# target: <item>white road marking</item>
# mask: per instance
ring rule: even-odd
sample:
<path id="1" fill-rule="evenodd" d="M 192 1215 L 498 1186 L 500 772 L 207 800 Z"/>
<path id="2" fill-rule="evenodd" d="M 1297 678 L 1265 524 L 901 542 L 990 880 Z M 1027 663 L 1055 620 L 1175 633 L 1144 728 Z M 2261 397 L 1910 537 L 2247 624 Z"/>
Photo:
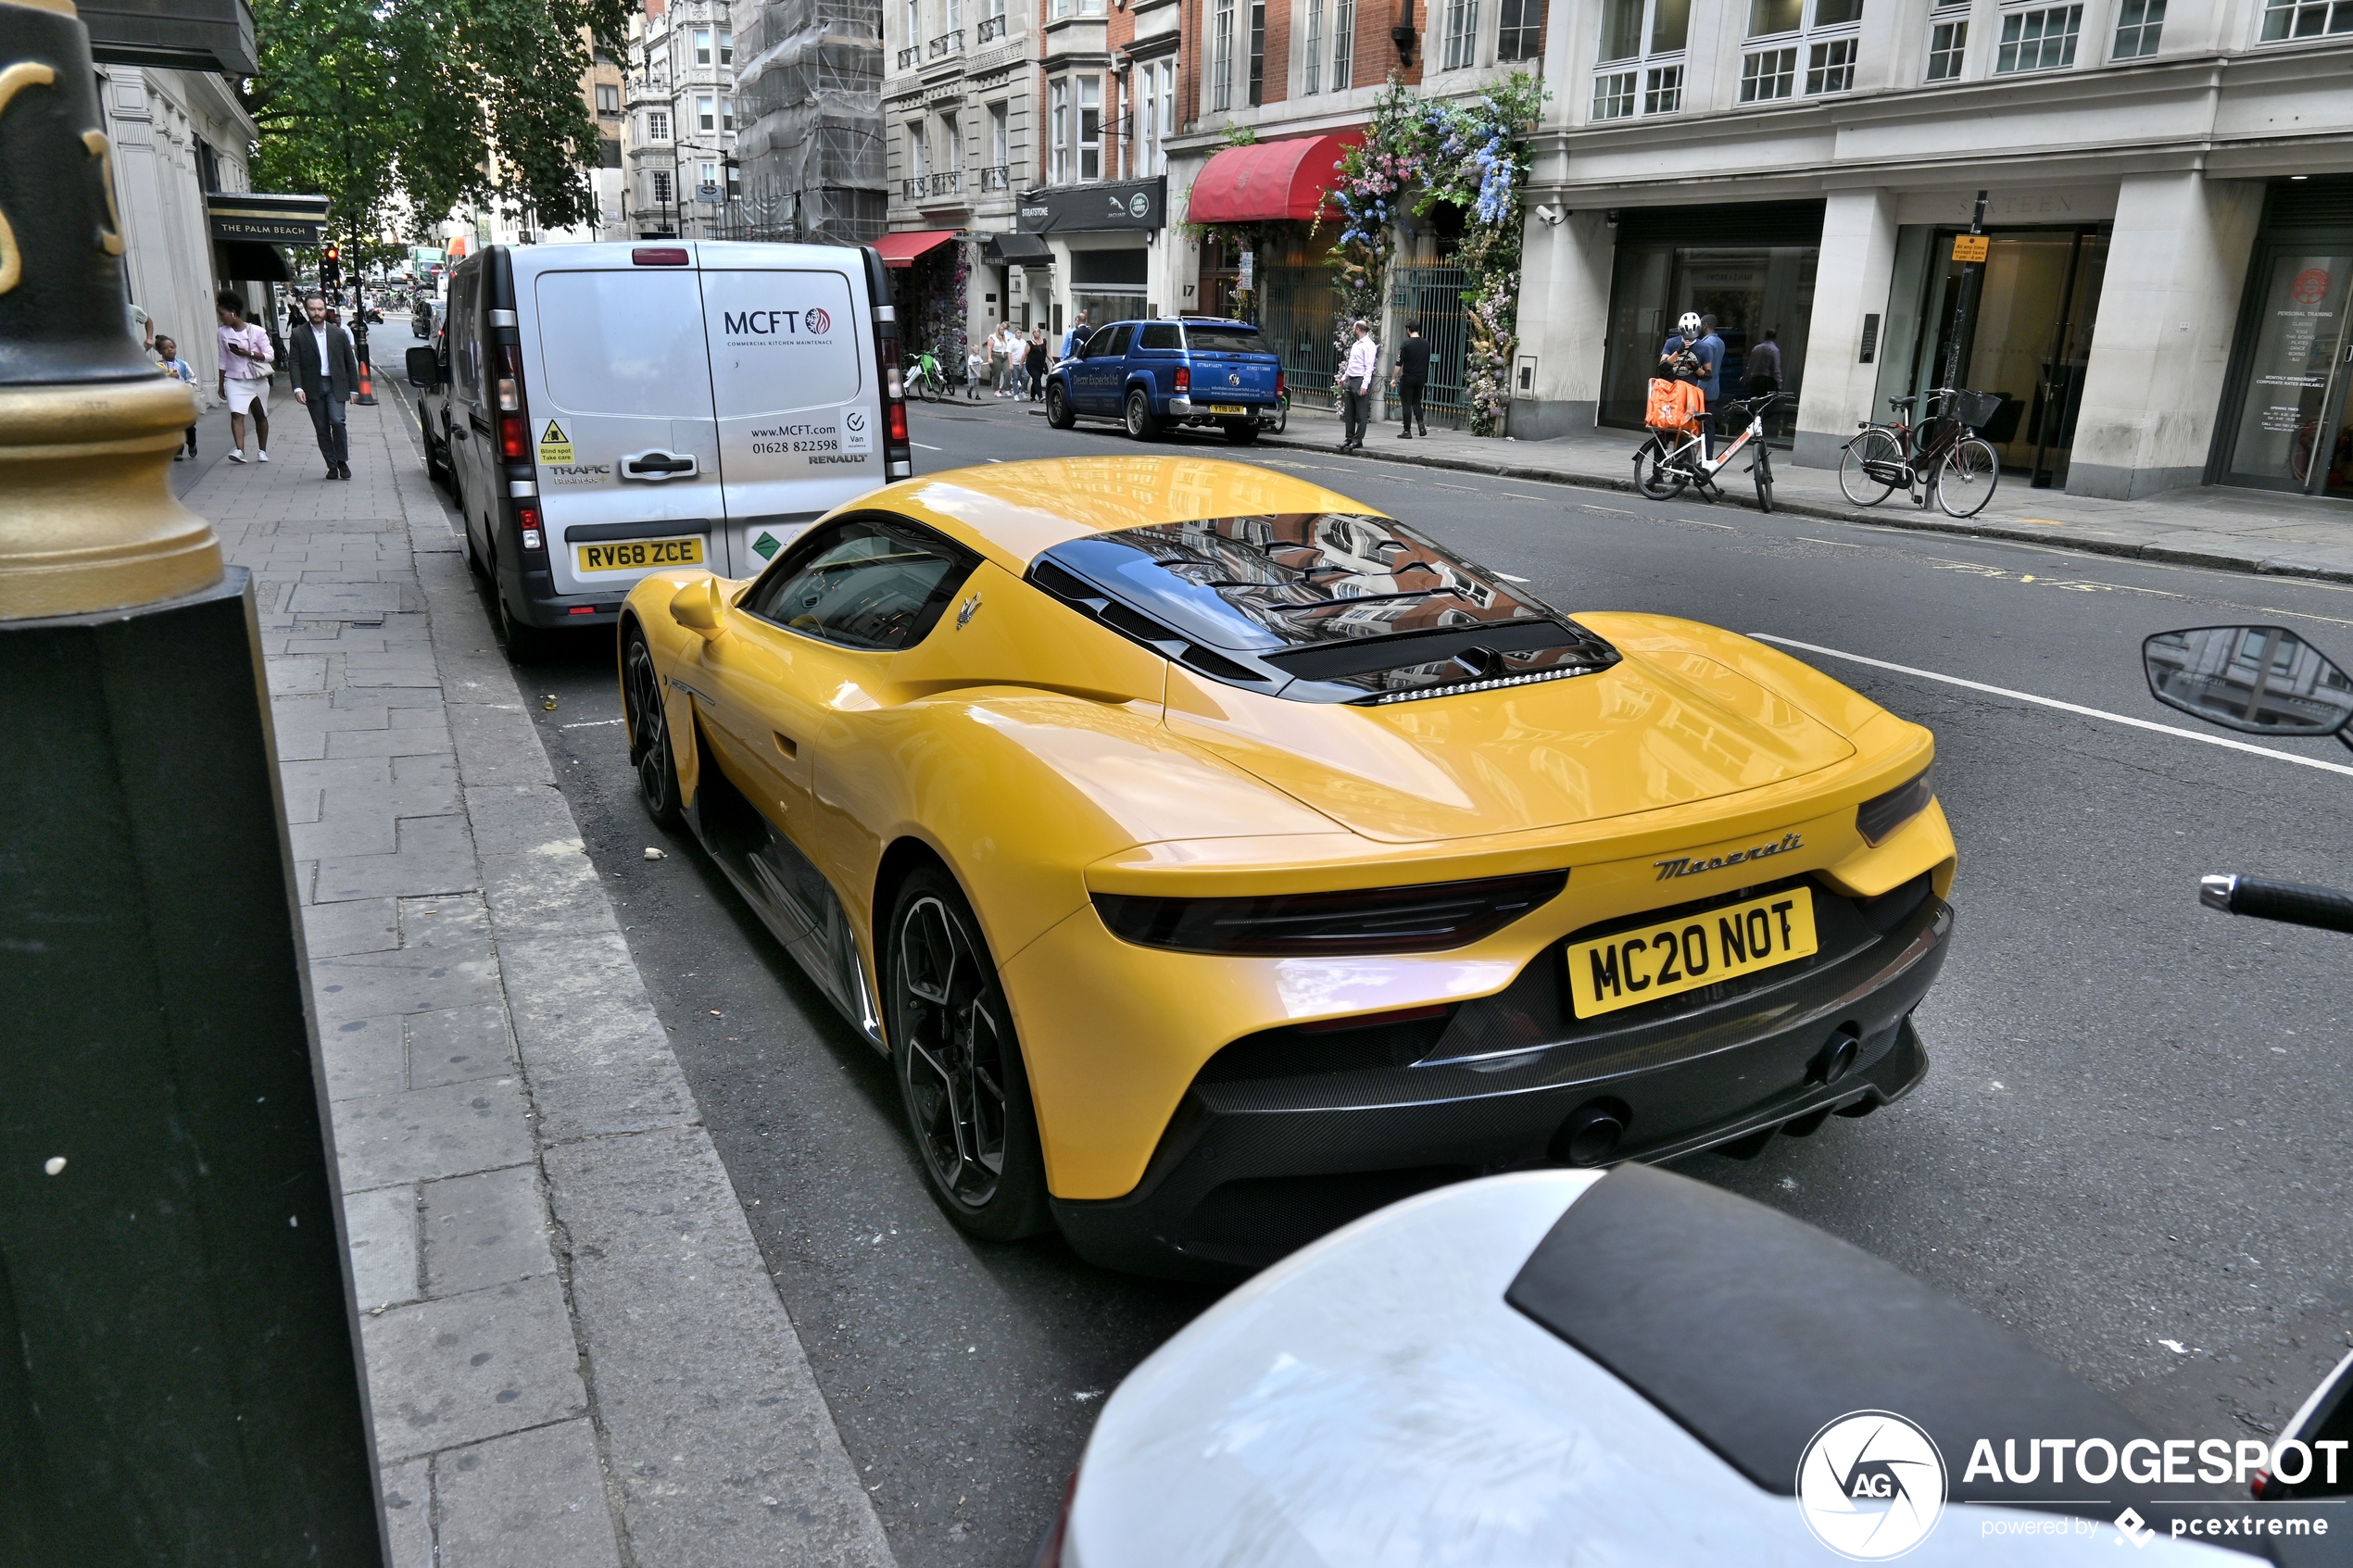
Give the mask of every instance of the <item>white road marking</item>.
<path id="1" fill-rule="evenodd" d="M 1846 547 L 1863 548 L 1868 546 L 1850 542 L 1833 541 L 1801 535 L 1795 537 L 1805 541 Z"/>
<path id="2" fill-rule="evenodd" d="M 1757 640 L 1881 669 L 2156 733 L 2253 754 L 2353 777 L 2353 766 L 2309 758 L 2221 736 L 2212 735 L 2027 693 L 1940 673 L 1763 633 L 1752 633 Z"/>
<path id="3" fill-rule="evenodd" d="M 911 445 L 926 450 L 938 451 L 945 450 L 942 447 L 911 440 Z"/>
<path id="4" fill-rule="evenodd" d="M 1594 505 L 1590 503 L 1580 503 L 1581 509 L 1592 512 L 1617 516 L 1636 517 L 1642 515 L 1635 512 Z"/>
<path id="5" fill-rule="evenodd" d="M 580 721 L 560 725 L 560 728 L 568 729 L 585 727 L 596 727 L 622 724 L 623 720 L 616 718 L 603 721 Z"/>

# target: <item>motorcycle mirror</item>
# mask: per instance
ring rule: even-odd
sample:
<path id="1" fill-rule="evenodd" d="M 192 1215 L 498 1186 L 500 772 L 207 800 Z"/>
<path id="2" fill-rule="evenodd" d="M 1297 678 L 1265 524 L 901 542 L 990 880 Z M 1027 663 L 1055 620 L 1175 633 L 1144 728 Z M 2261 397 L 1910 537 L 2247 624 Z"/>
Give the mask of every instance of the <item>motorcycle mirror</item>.
<path id="1" fill-rule="evenodd" d="M 2353 717 L 2353 679 L 2295 633 L 2279 626 L 2233 625 L 2178 630 L 2153 634 L 2143 644 L 2144 667 L 2152 695 L 2161 703 L 2226 728 L 2250 734 L 2281 736 L 2341 735 Z"/>

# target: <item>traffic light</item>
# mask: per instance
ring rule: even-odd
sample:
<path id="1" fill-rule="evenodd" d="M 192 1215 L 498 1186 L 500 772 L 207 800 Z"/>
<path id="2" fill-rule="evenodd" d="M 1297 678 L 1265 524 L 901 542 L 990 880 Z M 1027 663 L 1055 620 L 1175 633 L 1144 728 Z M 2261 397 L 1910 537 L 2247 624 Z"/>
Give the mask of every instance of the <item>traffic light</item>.
<path id="1" fill-rule="evenodd" d="M 322 287 L 333 289 L 340 285 L 340 247 L 331 242 L 324 248 L 321 268 Z"/>

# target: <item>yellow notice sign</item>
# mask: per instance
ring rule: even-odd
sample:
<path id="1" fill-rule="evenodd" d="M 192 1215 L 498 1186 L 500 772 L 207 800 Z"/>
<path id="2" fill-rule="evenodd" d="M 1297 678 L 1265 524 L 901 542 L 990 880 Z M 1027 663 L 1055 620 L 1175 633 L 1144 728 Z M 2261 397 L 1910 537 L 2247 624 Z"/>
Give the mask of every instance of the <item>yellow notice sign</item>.
<path id="1" fill-rule="evenodd" d="M 544 465 L 570 465 L 575 461 L 573 447 L 568 436 L 552 419 L 546 426 L 538 445 L 538 461 Z"/>
<path id="2" fill-rule="evenodd" d="M 1952 260 L 1967 263 L 1983 263 L 1988 257 L 1990 236 L 1963 234 L 1955 237 L 1952 252 Z"/>

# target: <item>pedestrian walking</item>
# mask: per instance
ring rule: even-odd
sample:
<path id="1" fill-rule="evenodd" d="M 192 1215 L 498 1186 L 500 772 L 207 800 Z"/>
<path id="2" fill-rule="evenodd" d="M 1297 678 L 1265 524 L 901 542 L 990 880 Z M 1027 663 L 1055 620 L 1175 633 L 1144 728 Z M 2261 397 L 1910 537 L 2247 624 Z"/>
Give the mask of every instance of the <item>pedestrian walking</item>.
<path id="1" fill-rule="evenodd" d="M 289 341 L 288 351 L 296 395 L 310 414 L 330 480 L 350 480 L 346 406 L 359 383 L 359 370 L 350 337 L 341 326 L 333 322 L 325 300 L 314 294 L 306 301 L 307 325 Z"/>
<path id="2" fill-rule="evenodd" d="M 1421 336 L 1418 321 L 1407 325 L 1407 336 L 1391 371 L 1391 385 L 1400 397 L 1402 427 L 1398 438 L 1413 438 L 1416 430 L 1426 439 L 1428 434 L 1423 401 L 1431 357 L 1431 345 Z"/>
<path id="3" fill-rule="evenodd" d="M 968 353 L 965 368 L 965 374 L 968 400 L 977 401 L 979 386 L 990 376 L 992 357 L 988 345 L 993 340 L 984 340 L 972 345 Z"/>
<path id="4" fill-rule="evenodd" d="M 223 290 L 216 297 L 219 324 L 219 391 L 229 409 L 233 445 L 229 461 L 244 464 L 247 417 L 255 428 L 257 461 L 268 462 L 268 403 L 274 361 L 267 332 L 243 319 L 244 301 L 234 291 Z"/>
<path id="5" fill-rule="evenodd" d="M 1083 309 L 1078 312 L 1062 345 L 1059 359 L 1067 360 L 1077 357 L 1083 349 L 1089 333 L 1087 312 Z"/>
<path id="6" fill-rule="evenodd" d="M 1026 348 L 1025 366 L 1027 378 L 1029 401 L 1039 401 L 1044 395 L 1050 350 L 1044 328 L 1040 326 L 1034 329 Z"/>
<path id="7" fill-rule="evenodd" d="M 1344 452 L 1361 449 L 1365 431 L 1370 393 L 1377 369 L 1378 350 L 1369 334 L 1368 322 L 1360 319 L 1352 323 L 1353 338 L 1339 379 L 1344 421 L 1344 439 L 1340 449 Z"/>
<path id="8" fill-rule="evenodd" d="M 1778 341 L 1778 328 L 1767 329 L 1763 341 L 1753 347 L 1746 356 L 1744 395 L 1750 397 L 1778 392 L 1780 386 L 1781 370 L 1781 352 Z"/>
<path id="9" fill-rule="evenodd" d="M 195 380 L 192 368 L 179 356 L 176 341 L 168 335 L 157 335 L 155 340 L 155 347 L 162 371 L 165 375 L 193 387 Z M 194 458 L 197 455 L 196 426 L 193 423 L 186 428 L 183 449 L 175 451 L 174 459 Z"/>
<path id="10" fill-rule="evenodd" d="M 1009 323 L 1000 321 L 1000 325 L 989 333 L 986 341 L 988 358 L 988 370 L 993 397 L 1003 398 L 1006 395 L 1006 381 L 1010 360 L 1010 351 L 1008 345 Z"/>

